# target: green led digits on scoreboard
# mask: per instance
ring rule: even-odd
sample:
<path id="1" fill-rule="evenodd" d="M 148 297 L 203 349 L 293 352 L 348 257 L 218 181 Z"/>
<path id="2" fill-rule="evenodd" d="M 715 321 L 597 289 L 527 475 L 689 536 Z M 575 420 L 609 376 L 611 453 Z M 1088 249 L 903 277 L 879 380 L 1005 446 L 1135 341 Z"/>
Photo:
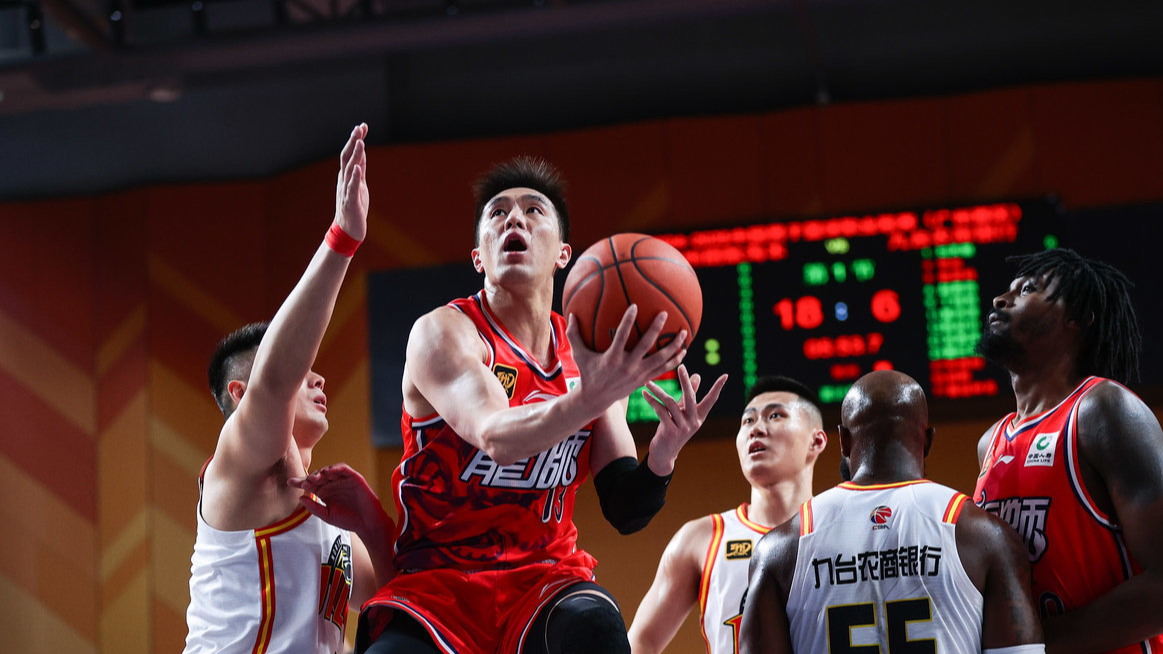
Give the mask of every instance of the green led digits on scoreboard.
<path id="1" fill-rule="evenodd" d="M 858 259 L 848 262 L 834 262 L 830 264 L 822 262 L 811 262 L 804 264 L 802 271 L 804 285 L 809 286 L 822 286 L 831 282 L 842 283 L 846 282 L 851 274 L 852 279 L 858 282 L 865 282 L 871 280 L 875 274 L 875 262 L 871 259 Z"/>

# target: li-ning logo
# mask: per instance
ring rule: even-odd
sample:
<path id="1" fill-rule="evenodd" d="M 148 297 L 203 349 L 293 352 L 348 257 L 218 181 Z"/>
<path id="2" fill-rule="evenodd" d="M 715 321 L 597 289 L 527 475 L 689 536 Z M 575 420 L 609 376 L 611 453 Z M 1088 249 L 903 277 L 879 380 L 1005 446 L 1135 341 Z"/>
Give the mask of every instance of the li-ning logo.
<path id="1" fill-rule="evenodd" d="M 727 560 L 750 559 L 752 555 L 753 543 L 749 538 L 742 540 L 731 540 L 726 543 L 725 558 Z"/>
<path id="2" fill-rule="evenodd" d="M 1048 432 L 1035 435 L 1031 442 L 1024 465 L 1025 467 L 1038 466 L 1048 467 L 1053 466 L 1054 459 L 1059 436 L 1059 432 Z"/>
<path id="3" fill-rule="evenodd" d="M 505 390 L 508 399 L 512 399 L 514 395 L 516 382 L 518 374 L 518 370 L 513 367 L 501 364 L 494 364 L 493 371 Z"/>
<path id="4" fill-rule="evenodd" d="M 889 529 L 888 523 L 893 513 L 891 508 L 882 505 L 875 508 L 870 514 L 870 520 L 873 524 L 872 530 Z"/>

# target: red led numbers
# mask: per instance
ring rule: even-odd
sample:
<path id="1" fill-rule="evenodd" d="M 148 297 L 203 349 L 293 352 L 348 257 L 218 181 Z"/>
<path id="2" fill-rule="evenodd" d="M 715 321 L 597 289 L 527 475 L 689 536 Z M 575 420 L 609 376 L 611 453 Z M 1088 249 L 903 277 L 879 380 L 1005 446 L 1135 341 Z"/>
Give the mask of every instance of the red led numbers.
<path id="1" fill-rule="evenodd" d="M 822 324 L 824 316 L 821 301 L 815 296 L 804 296 L 794 301 L 789 298 L 782 299 L 773 306 L 773 313 L 779 317 L 782 328 L 786 330 L 790 330 L 797 327 L 803 329 L 814 329 Z"/>
<path id="2" fill-rule="evenodd" d="M 899 296 L 895 291 L 888 289 L 883 289 L 874 294 L 871 301 L 871 310 L 874 317 L 879 321 L 885 323 L 894 322 L 899 318 L 901 311 Z"/>
<path id="3" fill-rule="evenodd" d="M 866 335 L 855 334 L 832 337 L 824 336 L 805 339 L 803 349 L 805 357 L 809 359 L 825 359 L 851 357 L 876 354 L 883 343 L 883 335 L 878 333 L 870 333 Z"/>

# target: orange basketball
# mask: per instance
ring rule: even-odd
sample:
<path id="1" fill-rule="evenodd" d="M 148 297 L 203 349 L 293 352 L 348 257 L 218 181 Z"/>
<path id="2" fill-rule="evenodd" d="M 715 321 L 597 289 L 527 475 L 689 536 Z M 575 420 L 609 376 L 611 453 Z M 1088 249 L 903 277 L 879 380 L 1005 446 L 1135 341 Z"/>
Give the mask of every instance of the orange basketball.
<path id="1" fill-rule="evenodd" d="M 696 272 L 680 252 L 662 240 L 643 234 L 621 233 L 599 241 L 584 251 L 577 259 L 565 282 L 563 293 L 563 312 L 575 314 L 584 344 L 599 352 L 607 349 L 626 309 L 632 304 L 639 306 L 635 327 L 627 344 L 627 350 L 636 344 L 659 312 L 666 311 L 668 315 L 665 325 L 651 352 L 671 342 L 681 330 L 686 330 L 688 347 L 699 327 L 702 310 L 702 294 Z"/>

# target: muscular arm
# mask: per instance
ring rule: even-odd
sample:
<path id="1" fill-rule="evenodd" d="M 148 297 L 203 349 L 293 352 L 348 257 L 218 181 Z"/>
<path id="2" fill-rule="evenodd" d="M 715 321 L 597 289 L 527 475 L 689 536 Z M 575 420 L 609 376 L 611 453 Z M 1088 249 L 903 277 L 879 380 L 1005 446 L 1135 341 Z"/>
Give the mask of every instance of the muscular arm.
<path id="1" fill-rule="evenodd" d="M 674 536 L 663 553 L 654 581 L 637 609 L 628 635 L 633 654 L 655 654 L 663 651 L 673 638 L 692 608 L 697 605 L 702 566 L 713 528 L 710 516 L 686 523 Z"/>
<path id="2" fill-rule="evenodd" d="M 276 313 L 256 353 L 250 376 L 238 408 L 227 421 L 220 436 L 213 464 L 228 477 L 261 475 L 285 455 L 291 445 L 296 397 L 312 365 L 330 318 L 350 260 L 321 243 L 299 281 Z M 365 180 L 366 160 L 363 139 L 367 132 L 367 125 L 355 127 L 342 153 L 337 188 L 335 221 L 352 239 L 363 240 L 366 230 L 368 194 Z"/>
<path id="3" fill-rule="evenodd" d="M 1124 388 L 1112 383 L 1102 383 L 1084 398 L 1079 414 L 1078 435 L 1084 482 L 1095 501 L 1119 523 L 1127 549 L 1143 571 L 1086 606 L 1045 622 L 1047 652 L 1057 653 L 1104 651 L 1137 642 L 1163 631 L 1163 549 L 1159 545 L 1163 540 L 1163 432 L 1157 419 L 1144 403 Z"/>
<path id="4" fill-rule="evenodd" d="M 956 535 L 958 550 L 963 566 L 983 596 L 982 649 L 993 649 L 1042 642 L 1042 632 L 1037 612 L 1030 593 L 1030 566 L 1022 543 L 1016 532 L 1002 521 L 967 502 L 956 525 Z"/>
<path id="5" fill-rule="evenodd" d="M 796 563 L 800 523 L 798 513 L 793 519 L 771 531 L 760 540 L 750 563 L 749 582 L 740 629 L 739 650 L 740 654 L 791 654 L 792 648 L 789 623 L 786 611 L 789 590 Z"/>
<path id="6" fill-rule="evenodd" d="M 484 452 L 500 465 L 507 465 L 544 451 L 600 416 L 614 403 L 628 396 L 636 387 L 676 366 L 685 352 L 680 338 L 650 356 L 646 354 L 665 321 L 656 319 L 633 351 L 627 353 L 623 348 L 637 312 L 632 308 L 628 310 L 609 350 L 586 358 L 575 352 L 583 373 L 579 390 L 549 401 L 511 407 L 502 387 L 485 364 L 484 347 L 471 321 L 454 309 L 443 307 L 423 317 L 416 323 L 409 338 L 405 376 L 405 402 L 409 401 L 409 383 L 463 439 Z"/>

